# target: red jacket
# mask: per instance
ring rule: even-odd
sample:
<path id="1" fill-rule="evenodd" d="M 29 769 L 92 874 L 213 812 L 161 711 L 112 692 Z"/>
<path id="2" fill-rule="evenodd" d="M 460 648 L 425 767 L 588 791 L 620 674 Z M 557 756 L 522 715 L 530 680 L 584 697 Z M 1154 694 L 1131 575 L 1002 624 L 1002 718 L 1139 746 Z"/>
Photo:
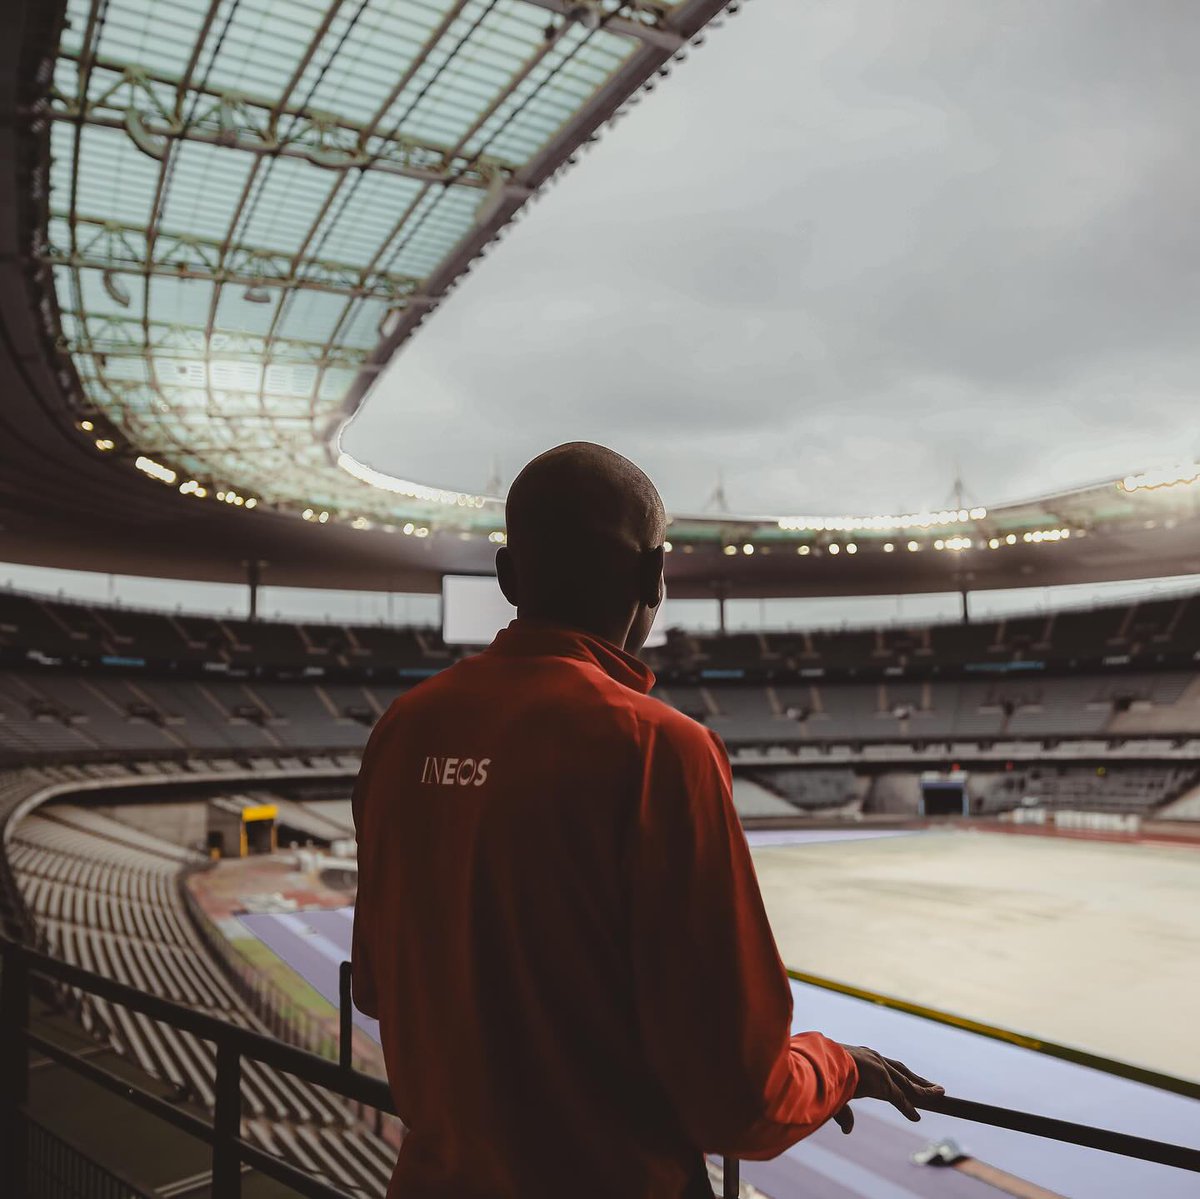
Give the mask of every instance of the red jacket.
<path id="1" fill-rule="evenodd" d="M 516 620 L 485 651 L 444 671 L 393 702 L 370 738 L 353 798 L 360 871 L 354 930 L 353 985 L 357 1007 L 378 1019 L 396 1109 L 408 1128 L 388 1199 L 709 1199 L 703 1152 L 770 1158 L 816 1129 L 853 1095 L 857 1068 L 843 1048 L 815 1032 L 789 1037 L 792 1001 L 732 799 L 729 762 L 716 735 L 648 694 L 654 677 L 640 662 L 599 638 L 561 627 Z"/>

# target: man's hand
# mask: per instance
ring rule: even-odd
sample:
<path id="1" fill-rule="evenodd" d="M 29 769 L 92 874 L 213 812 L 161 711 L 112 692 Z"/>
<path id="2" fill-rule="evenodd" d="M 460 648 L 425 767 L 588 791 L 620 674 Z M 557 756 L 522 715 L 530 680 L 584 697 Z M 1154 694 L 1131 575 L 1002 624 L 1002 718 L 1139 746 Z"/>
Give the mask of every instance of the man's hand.
<path id="1" fill-rule="evenodd" d="M 858 1071 L 858 1082 L 853 1098 L 873 1098 L 889 1102 L 911 1121 L 919 1121 L 921 1116 L 914 1105 L 915 1101 L 923 1098 L 944 1095 L 944 1088 L 916 1074 L 901 1062 L 884 1057 L 874 1050 L 860 1046 L 842 1045 L 855 1061 Z M 847 1104 L 833 1117 L 844 1134 L 850 1134 L 854 1125 L 854 1114 Z"/>

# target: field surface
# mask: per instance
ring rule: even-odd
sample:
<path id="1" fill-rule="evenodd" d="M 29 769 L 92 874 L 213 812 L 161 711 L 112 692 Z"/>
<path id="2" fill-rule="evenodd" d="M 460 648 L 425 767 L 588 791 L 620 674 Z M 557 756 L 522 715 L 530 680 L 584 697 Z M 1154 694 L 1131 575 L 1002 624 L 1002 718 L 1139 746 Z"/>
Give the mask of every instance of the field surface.
<path id="1" fill-rule="evenodd" d="M 1200 1035 L 1196 1034 L 1200 986 L 1200 848 L 949 831 L 836 843 L 760 845 L 753 850 L 756 869 L 782 957 L 789 967 L 1200 1082 Z"/>

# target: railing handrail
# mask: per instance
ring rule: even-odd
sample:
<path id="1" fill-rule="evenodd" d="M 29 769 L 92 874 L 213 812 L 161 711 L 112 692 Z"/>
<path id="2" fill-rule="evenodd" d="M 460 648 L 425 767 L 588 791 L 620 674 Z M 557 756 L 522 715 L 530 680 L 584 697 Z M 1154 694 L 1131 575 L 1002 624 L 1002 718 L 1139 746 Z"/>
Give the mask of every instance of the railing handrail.
<path id="1" fill-rule="evenodd" d="M 395 1115 L 388 1083 L 351 1068 L 343 1045 L 340 1065 L 262 1034 L 93 973 L 5 937 L 0 937 L 0 957 L 4 964 L 0 996 L 0 1063 L 14 1069 L 29 1046 L 213 1146 L 213 1185 L 221 1177 L 232 1187 L 221 1194 L 240 1194 L 240 1165 L 247 1164 L 314 1199 L 347 1199 L 342 1192 L 244 1140 L 240 1134 L 240 1062 L 244 1056 L 366 1105 Z M 218 1061 L 216 1114 L 211 1124 L 33 1033 L 28 1027 L 28 976 L 29 972 L 78 988 L 216 1044 Z M 1200 1173 L 1200 1149 L 945 1095 L 916 1105 L 931 1112 Z M 25 1078 L 0 1088 L 0 1118 L 24 1117 Z M 342 1036 L 346 1039 L 350 1025 L 348 971 L 344 963 L 340 974 Z M 735 1199 L 738 1193 L 739 1162 L 725 1158 L 724 1199 Z M 2 1130 L 11 1148 L 12 1128 Z"/>
<path id="2" fill-rule="evenodd" d="M 244 1056 L 369 1106 L 395 1115 L 391 1094 L 386 1082 L 260 1032 L 237 1025 L 170 1000 L 150 994 L 53 957 L 41 951 L 0 936 L 0 955 L 7 959 L 16 952 L 35 973 L 85 991 L 216 1044 L 228 1044 Z"/>

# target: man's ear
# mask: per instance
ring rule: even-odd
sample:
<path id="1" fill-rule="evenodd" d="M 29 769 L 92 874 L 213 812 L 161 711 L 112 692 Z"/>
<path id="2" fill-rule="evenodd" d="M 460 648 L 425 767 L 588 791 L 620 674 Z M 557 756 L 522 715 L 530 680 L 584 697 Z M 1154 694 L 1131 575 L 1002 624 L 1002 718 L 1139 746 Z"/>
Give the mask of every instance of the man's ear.
<path id="1" fill-rule="evenodd" d="M 497 578 L 502 593 L 509 603 L 515 607 L 519 606 L 516 570 L 512 556 L 507 546 L 501 546 L 497 551 L 495 561 Z"/>
<path id="2" fill-rule="evenodd" d="M 642 553 L 639 601 L 649 609 L 654 610 L 662 603 L 665 593 L 664 579 L 663 575 L 665 554 L 664 547 L 660 546 Z"/>

